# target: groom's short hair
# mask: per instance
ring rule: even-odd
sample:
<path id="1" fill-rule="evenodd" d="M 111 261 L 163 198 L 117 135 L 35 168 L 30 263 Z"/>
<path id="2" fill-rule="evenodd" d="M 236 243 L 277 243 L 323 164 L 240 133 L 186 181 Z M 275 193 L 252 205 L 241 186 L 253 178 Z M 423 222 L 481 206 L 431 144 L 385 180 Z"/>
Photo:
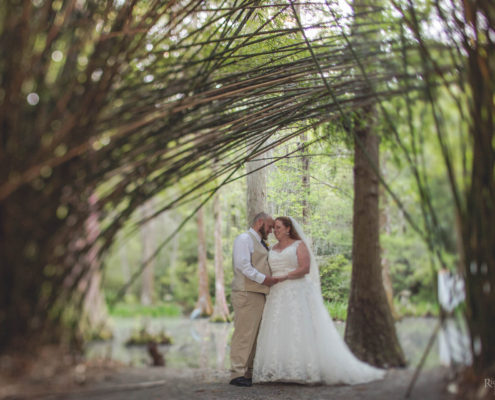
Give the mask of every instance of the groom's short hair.
<path id="1" fill-rule="evenodd" d="M 261 219 L 265 220 L 266 219 L 270 217 L 267 213 L 263 212 L 259 212 L 261 213 L 256 214 L 252 220 L 250 226 L 253 227 L 256 223 L 258 221 Z"/>

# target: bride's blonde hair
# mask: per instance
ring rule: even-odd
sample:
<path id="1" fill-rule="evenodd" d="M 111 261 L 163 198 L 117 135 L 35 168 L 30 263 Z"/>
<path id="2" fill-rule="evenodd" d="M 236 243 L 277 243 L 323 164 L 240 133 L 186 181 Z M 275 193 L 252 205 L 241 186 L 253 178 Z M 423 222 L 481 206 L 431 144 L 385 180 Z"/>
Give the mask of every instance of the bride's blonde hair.
<path id="1" fill-rule="evenodd" d="M 294 227 L 290 218 L 285 216 L 280 216 L 275 219 L 276 222 L 278 220 L 282 222 L 285 227 L 289 228 L 289 237 L 295 240 L 302 240 L 301 238 L 296 231 Z"/>

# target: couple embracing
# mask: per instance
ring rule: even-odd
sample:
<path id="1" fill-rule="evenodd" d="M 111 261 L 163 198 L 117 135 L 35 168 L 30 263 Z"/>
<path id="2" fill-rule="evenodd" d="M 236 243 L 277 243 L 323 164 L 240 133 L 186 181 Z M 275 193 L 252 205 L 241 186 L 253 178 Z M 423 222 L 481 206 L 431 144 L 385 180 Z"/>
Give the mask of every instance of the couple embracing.
<path id="1" fill-rule="evenodd" d="M 260 213 L 253 219 L 250 230 L 239 235 L 234 241 L 233 252 L 234 277 L 232 284 L 231 300 L 234 310 L 234 331 L 231 343 L 231 384 L 238 386 L 251 386 L 253 382 L 289 382 L 305 384 L 351 384 L 362 383 L 383 378 L 385 371 L 371 366 L 357 359 L 351 352 L 336 329 L 325 307 L 321 293 L 318 268 L 311 248 L 299 224 L 292 217 L 279 217 L 274 220 L 267 213 Z M 265 242 L 272 229 L 278 242 L 269 249 Z"/>

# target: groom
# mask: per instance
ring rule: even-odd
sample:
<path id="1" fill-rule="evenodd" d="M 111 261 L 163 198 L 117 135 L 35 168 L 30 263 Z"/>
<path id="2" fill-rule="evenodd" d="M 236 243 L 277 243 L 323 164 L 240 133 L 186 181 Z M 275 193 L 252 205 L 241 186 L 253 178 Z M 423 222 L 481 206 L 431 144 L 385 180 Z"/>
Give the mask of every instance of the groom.
<path id="1" fill-rule="evenodd" d="M 265 296 L 269 291 L 269 287 L 277 283 L 277 279 L 271 277 L 271 272 L 268 263 L 268 247 L 265 242 L 268 235 L 272 232 L 274 221 L 272 217 L 262 212 L 255 216 L 248 231 L 240 234 L 234 241 L 233 250 L 233 260 L 234 274 L 232 285 L 231 301 L 234 309 L 234 331 L 231 343 L 231 379 L 230 384 L 238 386 L 251 386 L 254 356 L 256 348 L 256 341 L 265 302 Z"/>

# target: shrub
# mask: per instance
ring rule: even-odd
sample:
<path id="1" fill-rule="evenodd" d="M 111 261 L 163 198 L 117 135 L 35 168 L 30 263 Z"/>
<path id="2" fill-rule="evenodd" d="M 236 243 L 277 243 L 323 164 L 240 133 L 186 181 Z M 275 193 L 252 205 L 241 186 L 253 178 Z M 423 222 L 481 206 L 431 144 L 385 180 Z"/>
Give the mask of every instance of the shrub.
<path id="1" fill-rule="evenodd" d="M 320 275 L 322 294 L 325 301 L 337 303 L 347 303 L 350 289 L 351 263 L 343 254 L 337 254 L 325 259 L 320 265 Z"/>

